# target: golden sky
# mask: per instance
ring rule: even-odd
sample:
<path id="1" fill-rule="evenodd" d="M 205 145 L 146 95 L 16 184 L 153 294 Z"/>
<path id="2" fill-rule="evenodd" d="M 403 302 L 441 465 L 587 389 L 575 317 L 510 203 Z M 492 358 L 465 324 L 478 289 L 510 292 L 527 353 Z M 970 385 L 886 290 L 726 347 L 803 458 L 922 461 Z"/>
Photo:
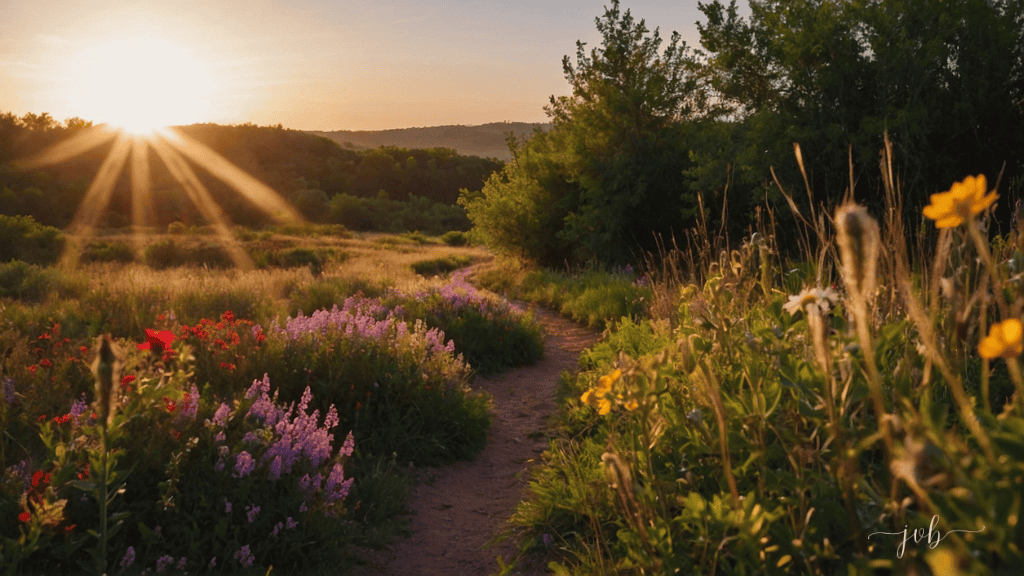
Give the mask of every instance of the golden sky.
<path id="1" fill-rule="evenodd" d="M 507 121 L 544 122 L 548 96 L 568 93 L 561 65 L 563 55 L 574 56 L 576 39 L 595 47 L 600 38 L 593 23 L 608 2 L 599 0 L 512 0 L 487 2 L 471 0 L 299 0 L 291 1 L 245 0 L 131 1 L 119 0 L 0 0 L 0 110 L 20 114 L 48 112 L 59 121 L 75 116 L 96 122 L 186 124 L 198 122 L 276 124 L 307 130 L 364 130 Z M 692 47 L 698 47 L 696 0 L 647 0 L 621 4 L 667 38 L 677 29 Z"/>

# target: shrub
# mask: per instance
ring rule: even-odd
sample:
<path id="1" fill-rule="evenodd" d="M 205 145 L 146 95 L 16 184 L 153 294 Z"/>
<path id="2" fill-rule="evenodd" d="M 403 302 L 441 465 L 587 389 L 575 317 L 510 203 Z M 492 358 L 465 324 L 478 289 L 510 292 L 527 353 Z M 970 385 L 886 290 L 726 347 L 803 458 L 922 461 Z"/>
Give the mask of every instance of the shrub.
<path id="1" fill-rule="evenodd" d="M 416 274 L 426 277 L 445 274 L 469 265 L 472 261 L 471 257 L 459 255 L 447 255 L 439 257 L 417 261 L 410 265 L 412 269 Z"/>
<path id="2" fill-rule="evenodd" d="M 134 261 L 135 257 L 131 246 L 123 242 L 91 242 L 84 248 L 81 258 L 83 262 L 112 262 L 129 263 Z"/>
<path id="3" fill-rule="evenodd" d="M 440 237 L 442 242 L 449 246 L 457 247 L 466 245 L 469 242 L 465 232 L 459 231 L 450 231 L 445 233 Z"/>
<path id="4" fill-rule="evenodd" d="M 6 262 L 13 259 L 44 266 L 52 264 L 58 260 L 65 245 L 65 239 L 63 233 L 56 228 L 39 224 L 30 216 L 9 216 L 0 214 L 0 262 Z"/>
<path id="5" fill-rule="evenodd" d="M 27 302 L 44 302 L 52 293 L 61 298 L 76 298 L 85 294 L 88 290 L 88 281 L 83 277 L 66 273 L 54 268 L 45 268 L 18 260 L 13 260 L 7 263 L 0 263 L 0 298 L 12 298 Z"/>

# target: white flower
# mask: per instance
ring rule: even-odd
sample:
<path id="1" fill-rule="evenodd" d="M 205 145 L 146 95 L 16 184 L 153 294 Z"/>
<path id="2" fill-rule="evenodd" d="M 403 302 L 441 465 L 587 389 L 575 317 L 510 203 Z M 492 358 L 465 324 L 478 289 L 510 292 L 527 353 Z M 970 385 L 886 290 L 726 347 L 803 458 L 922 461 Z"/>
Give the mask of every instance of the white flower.
<path id="1" fill-rule="evenodd" d="M 787 303 L 783 305 L 784 310 L 794 316 L 799 310 L 803 310 L 807 311 L 812 306 L 818 309 L 822 312 L 827 312 L 831 307 L 835 305 L 839 297 L 837 293 L 830 288 L 823 289 L 817 288 L 806 288 L 798 294 L 790 297 Z"/>

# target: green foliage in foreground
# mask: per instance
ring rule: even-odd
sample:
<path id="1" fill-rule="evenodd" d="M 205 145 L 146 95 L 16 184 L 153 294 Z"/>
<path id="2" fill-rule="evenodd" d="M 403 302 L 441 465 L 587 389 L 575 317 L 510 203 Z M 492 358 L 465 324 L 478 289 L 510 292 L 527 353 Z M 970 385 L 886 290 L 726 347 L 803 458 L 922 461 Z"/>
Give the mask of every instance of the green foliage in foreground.
<path id="1" fill-rule="evenodd" d="M 457 255 L 447 255 L 439 257 L 421 260 L 413 263 L 411 267 L 414 272 L 422 276 L 427 277 L 446 274 L 467 266 L 472 262 L 471 258 L 467 256 Z"/>
<path id="2" fill-rule="evenodd" d="M 133 574 L 182 563 L 189 572 L 264 574 L 269 565 L 288 573 L 341 573 L 355 562 L 352 546 L 381 546 L 401 530 L 407 467 L 475 457 L 485 445 L 490 421 L 487 396 L 469 389 L 472 368 L 440 342 L 435 327 L 445 329 L 466 358 L 480 359 L 477 371 L 487 372 L 538 359 L 543 347 L 539 325 L 506 307 L 480 301 L 474 288 L 462 284 L 420 295 L 381 292 L 382 298 L 351 297 L 352 290 L 384 290 L 374 285 L 318 280 L 303 300 L 325 299 L 363 316 L 358 330 L 261 327 L 229 311 L 231 306 L 265 319 L 267 299 L 242 290 L 205 293 L 187 291 L 170 298 L 158 291 L 138 291 L 126 299 L 95 290 L 67 308 L 55 300 L 33 307 L 11 305 L 18 315 L 0 327 L 0 349 L 6 349 L 0 393 L 0 419 L 5 433 L 0 445 L 0 573 L 75 572 L 105 565 L 109 573 Z M 279 407 L 301 402 L 320 421 L 335 407 L 337 416 L 332 457 L 325 472 L 302 463 L 277 477 L 266 440 L 278 432 L 257 425 L 250 413 L 254 399 L 246 394 L 249 384 L 268 373 L 272 397 Z M 118 368 L 127 378 L 114 398 L 119 410 L 111 422 L 108 513 L 97 507 L 100 464 L 97 426 L 88 418 L 100 405 L 91 372 L 87 319 L 104 309 L 99 326 L 138 332 L 115 342 L 125 353 Z M 347 498 L 332 504 L 307 498 L 304 473 L 326 481 L 332 462 L 344 463 L 344 477 L 355 479 Z M 159 330 L 174 335 L 166 355 L 137 348 L 146 339 L 152 349 Z M 349 429 L 356 440 L 351 460 L 337 452 Z M 258 462 L 252 475 L 238 474 L 243 450 Z M 19 331 L 18 326 L 38 326 L 46 313 L 50 319 L 44 333 Z M 245 570 L 243 546 L 256 560 L 252 570 Z M 131 567 L 119 570 L 130 546 L 135 557 Z M 99 518 L 109 517 L 109 530 L 102 529 Z M 182 412 L 194 405 L 194 417 Z"/>
<path id="3" fill-rule="evenodd" d="M 1020 374 L 1020 334 L 996 348 L 997 358 L 981 360 L 977 348 L 992 322 L 1019 319 L 1023 297 L 1011 258 L 1024 244 L 1021 228 L 991 250 L 975 240 L 973 222 L 941 234 L 953 246 L 934 267 L 934 298 L 923 304 L 900 251 L 905 244 L 890 232 L 883 244 L 864 219 L 845 236 L 858 245 L 833 263 L 845 291 L 837 295 L 814 283 L 794 297 L 773 287 L 792 265 L 761 275 L 763 253 L 752 244 L 732 254 L 735 266 L 708 269 L 706 281 L 677 290 L 673 317 L 651 322 L 627 322 L 582 358 L 583 373 L 563 379 L 562 436 L 553 441 L 531 484 L 532 498 L 520 505 L 513 520 L 516 533 L 527 538 L 526 550 L 546 554 L 556 574 L 950 574 L 989 575 L 1013 573 L 1024 560 L 1021 487 L 1024 478 L 1024 379 Z M 871 290 L 870 304 L 858 296 L 866 263 L 878 245 L 897 246 L 896 262 L 878 263 L 879 291 Z M 996 287 L 984 311 L 971 306 L 986 285 L 958 294 L 938 290 L 939 280 L 960 287 L 973 286 L 977 278 L 990 278 Z"/>

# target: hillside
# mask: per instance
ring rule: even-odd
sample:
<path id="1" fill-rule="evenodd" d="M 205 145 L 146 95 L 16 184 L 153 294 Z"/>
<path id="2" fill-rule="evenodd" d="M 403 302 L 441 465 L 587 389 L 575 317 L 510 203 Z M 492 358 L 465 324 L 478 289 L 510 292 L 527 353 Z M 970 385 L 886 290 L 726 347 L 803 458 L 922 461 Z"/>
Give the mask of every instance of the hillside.
<path id="1" fill-rule="evenodd" d="M 505 140 L 507 133 L 512 132 L 518 137 L 528 137 L 537 126 L 546 131 L 550 129 L 550 123 L 501 122 L 472 126 L 456 125 L 368 131 L 306 131 L 309 133 L 328 138 L 346 147 L 357 149 L 385 146 L 394 146 L 413 149 L 424 149 L 440 147 L 454 149 L 461 155 L 471 155 L 507 161 L 511 159 Z"/>

